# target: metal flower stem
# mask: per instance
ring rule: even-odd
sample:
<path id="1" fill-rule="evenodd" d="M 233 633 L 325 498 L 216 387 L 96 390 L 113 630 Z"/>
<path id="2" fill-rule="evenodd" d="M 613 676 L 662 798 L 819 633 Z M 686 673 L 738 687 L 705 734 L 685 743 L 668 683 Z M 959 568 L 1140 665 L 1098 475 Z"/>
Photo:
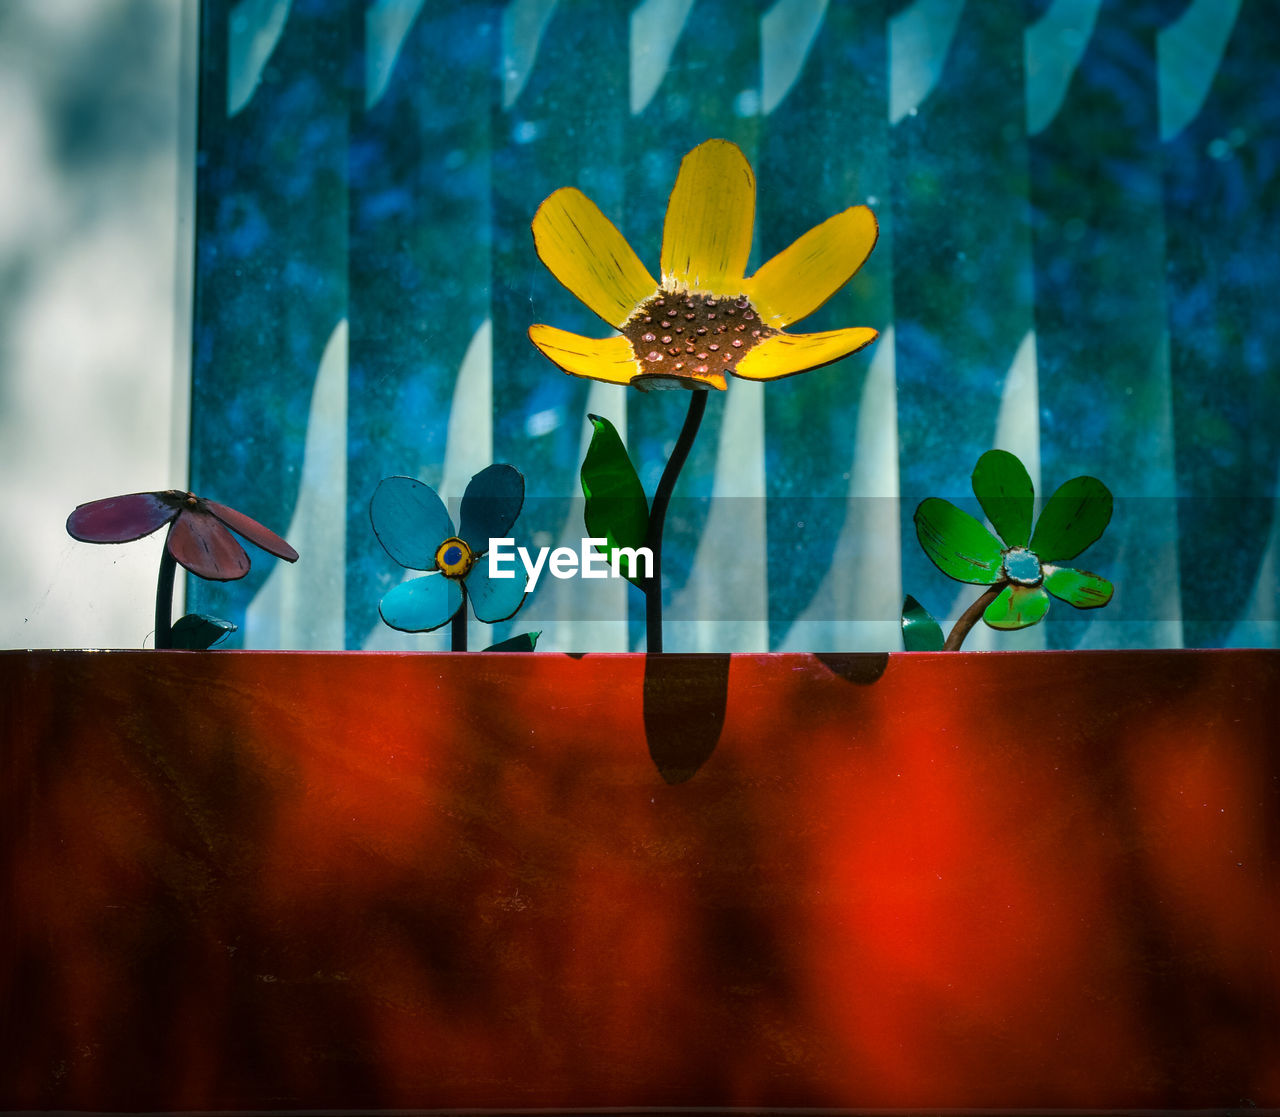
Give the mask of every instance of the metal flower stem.
<path id="1" fill-rule="evenodd" d="M 990 604 L 999 594 L 1006 583 L 1002 582 L 989 588 L 972 603 L 960 617 L 947 637 L 942 651 L 959 651 L 965 639 Z"/>
<path id="2" fill-rule="evenodd" d="M 688 456 L 700 426 L 707 404 L 708 390 L 694 388 L 683 425 L 671 455 L 661 476 L 650 509 L 646 539 L 646 544 L 653 556 L 652 575 L 644 585 L 646 613 L 646 650 L 651 653 L 663 652 L 661 572 L 662 538 L 666 512 L 679 474 Z"/>
<path id="3" fill-rule="evenodd" d="M 462 604 L 453 617 L 451 623 L 451 651 L 456 652 L 464 652 L 468 650 L 467 644 L 468 628 L 468 602 L 465 584 L 459 582 L 459 587 L 462 592 Z"/>
<path id="4" fill-rule="evenodd" d="M 155 610 L 155 624 L 154 645 L 156 649 L 167 649 L 172 647 L 172 601 L 175 579 L 176 561 L 167 546 L 163 547 L 158 577 Z"/>

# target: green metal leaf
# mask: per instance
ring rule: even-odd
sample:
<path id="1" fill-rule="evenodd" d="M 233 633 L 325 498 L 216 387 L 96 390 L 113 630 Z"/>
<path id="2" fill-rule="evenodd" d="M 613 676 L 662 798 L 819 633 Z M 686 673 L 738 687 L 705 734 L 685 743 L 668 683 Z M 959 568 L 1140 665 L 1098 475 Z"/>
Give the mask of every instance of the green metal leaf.
<path id="1" fill-rule="evenodd" d="M 1074 558 L 1100 537 L 1111 519 L 1113 507 L 1112 494 L 1100 480 L 1089 476 L 1080 476 L 1067 481 L 1052 495 L 1042 511 L 1029 546 L 1043 562 L 1049 563 Z"/>
<path id="2" fill-rule="evenodd" d="M 172 625 L 172 647 L 176 649 L 193 650 L 210 650 L 227 639 L 239 627 L 233 623 L 206 614 L 186 614 Z"/>
<path id="3" fill-rule="evenodd" d="M 1019 459 L 1007 451 L 995 449 L 983 454 L 976 465 L 972 475 L 973 490 L 986 515 L 1007 547 L 1026 547 L 1030 537 L 1034 510 L 1034 490 L 1031 478 Z"/>
<path id="4" fill-rule="evenodd" d="M 486 652 L 531 652 L 535 650 L 537 641 L 541 634 L 541 630 L 534 632 L 526 632 L 495 644 L 485 649 Z"/>
<path id="5" fill-rule="evenodd" d="M 1062 567 L 1047 567 L 1045 571 L 1043 586 L 1053 595 L 1080 609 L 1101 607 L 1109 603 L 1114 593 L 1114 586 L 1110 582 L 1091 572 Z"/>
<path id="6" fill-rule="evenodd" d="M 1021 629 L 1036 623 L 1043 618 L 1049 608 L 1049 595 L 1039 586 L 1033 587 L 1010 585 L 1005 587 L 984 612 L 983 619 L 991 627 L 1003 630 Z"/>
<path id="7" fill-rule="evenodd" d="M 638 548 L 644 545 L 648 530 L 649 509 L 643 488 L 620 437 L 610 421 L 597 415 L 588 415 L 594 429 L 580 472 L 581 482 L 586 501 L 584 519 L 590 537 L 607 539 L 604 554 L 611 555 L 614 548 Z M 624 574 L 629 564 L 623 564 Z"/>
<path id="8" fill-rule="evenodd" d="M 928 498 L 919 505 L 914 516 L 918 539 L 929 558 L 947 575 L 961 582 L 988 585 L 999 580 L 1003 559 L 1001 544 L 978 520 L 942 498 Z"/>
<path id="9" fill-rule="evenodd" d="M 907 594 L 903 605 L 901 623 L 904 646 L 906 651 L 942 651 L 945 641 L 944 635 L 939 624 L 913 596 Z"/>

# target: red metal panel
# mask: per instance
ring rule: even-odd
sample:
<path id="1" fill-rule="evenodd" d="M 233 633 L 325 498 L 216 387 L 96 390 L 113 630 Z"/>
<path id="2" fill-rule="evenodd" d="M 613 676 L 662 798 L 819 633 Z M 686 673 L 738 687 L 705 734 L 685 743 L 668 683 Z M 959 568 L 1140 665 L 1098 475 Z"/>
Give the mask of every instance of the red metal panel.
<path id="1" fill-rule="evenodd" d="M 1280 1107 L 1280 828 L 1279 653 L 1191 651 L 703 657 L 126 652 L 0 654 L 4 936 L 0 964 L 0 1106 L 102 1110 L 666 1106 L 1089 1108 Z"/>

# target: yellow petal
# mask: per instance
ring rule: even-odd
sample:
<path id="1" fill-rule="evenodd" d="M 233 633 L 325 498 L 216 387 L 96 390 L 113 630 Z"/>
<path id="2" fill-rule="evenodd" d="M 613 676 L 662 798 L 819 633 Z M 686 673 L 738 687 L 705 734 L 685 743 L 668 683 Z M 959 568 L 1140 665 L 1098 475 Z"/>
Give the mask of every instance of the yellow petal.
<path id="1" fill-rule="evenodd" d="M 877 240 L 878 228 L 874 216 L 866 206 L 857 206 L 846 210 L 810 230 L 762 266 L 743 288 L 765 322 L 771 326 L 782 327 L 813 312 L 841 288 L 866 260 Z"/>
<path id="2" fill-rule="evenodd" d="M 626 385 L 641 371 L 628 340 L 620 336 L 598 339 L 588 338 L 547 325 L 535 324 L 529 328 L 529 337 L 536 347 L 555 364 L 571 375 L 612 383 Z"/>
<path id="3" fill-rule="evenodd" d="M 532 228 L 537 253 L 545 265 L 567 289 L 612 326 L 621 326 L 642 301 L 655 293 L 657 284 L 621 233 L 581 191 L 567 187 L 556 191 L 543 202 L 533 217 Z"/>
<path id="4" fill-rule="evenodd" d="M 740 293 L 751 245 L 755 200 L 755 180 L 750 166 L 739 148 L 726 140 L 709 140 L 690 152 L 683 160 L 666 211 L 661 262 L 664 285 L 691 288 L 721 295 L 734 295 Z"/>
<path id="5" fill-rule="evenodd" d="M 877 331 L 871 328 L 858 327 L 810 334 L 792 334 L 780 333 L 768 338 L 747 353 L 733 371 L 739 377 L 750 380 L 764 381 L 778 379 L 811 370 L 840 359 L 867 345 L 877 337 Z"/>

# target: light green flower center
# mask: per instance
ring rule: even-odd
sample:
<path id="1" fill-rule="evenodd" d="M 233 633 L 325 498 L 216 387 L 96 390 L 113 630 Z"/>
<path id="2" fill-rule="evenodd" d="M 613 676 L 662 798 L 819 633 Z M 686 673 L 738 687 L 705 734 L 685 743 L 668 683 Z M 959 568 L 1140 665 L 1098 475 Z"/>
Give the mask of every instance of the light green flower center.
<path id="1" fill-rule="evenodd" d="M 1043 579 L 1043 573 L 1039 559 L 1035 554 L 1026 548 L 1016 547 L 1004 552 L 1003 575 L 1007 580 L 1018 585 L 1033 586 L 1039 585 Z"/>

